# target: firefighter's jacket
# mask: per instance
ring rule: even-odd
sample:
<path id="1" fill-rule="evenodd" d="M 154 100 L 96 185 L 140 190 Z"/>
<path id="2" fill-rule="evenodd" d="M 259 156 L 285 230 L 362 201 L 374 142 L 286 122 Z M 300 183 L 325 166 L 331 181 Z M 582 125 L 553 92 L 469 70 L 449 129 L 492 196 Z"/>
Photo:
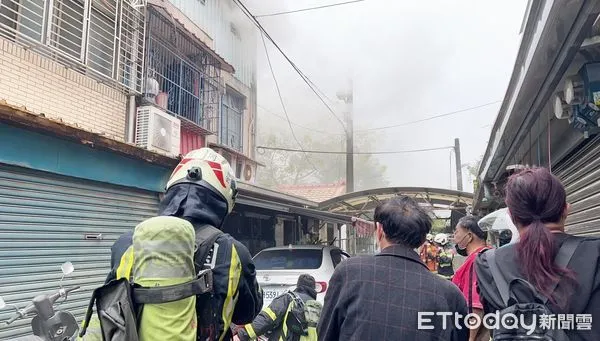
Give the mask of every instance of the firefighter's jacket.
<path id="1" fill-rule="evenodd" d="M 241 341 L 254 340 L 263 335 L 267 336 L 269 341 L 297 341 L 301 337 L 288 332 L 286 324 L 287 316 L 290 311 L 291 303 L 293 299 L 289 293 L 286 293 L 273 300 L 269 306 L 264 308 L 257 316 L 252 323 L 246 325 L 238 331 L 238 336 Z M 311 293 L 303 288 L 298 288 L 294 291 L 303 302 L 316 299 L 316 291 Z"/>
<path id="2" fill-rule="evenodd" d="M 215 314 L 215 321 L 198 321 L 198 340 L 207 341 L 217 341 L 230 340 L 232 336 L 231 324 L 242 325 L 249 323 L 257 316 L 263 304 L 262 291 L 257 283 L 255 267 L 250 254 L 247 248 L 228 234 L 222 234 L 216 241 L 213 249 L 206 260 L 206 264 L 212 267 L 214 295 L 210 303 Z M 173 216 L 178 216 L 189 221 L 197 229 L 207 224 L 220 227 L 227 213 L 227 209 L 225 201 L 213 193 L 199 186 L 191 184 L 180 184 L 169 189 L 161 202 L 160 215 Z M 118 277 L 118 268 L 132 249 L 133 231 L 122 235 L 115 243 L 111 250 L 111 270 L 106 282 Z"/>
<path id="3" fill-rule="evenodd" d="M 452 278 L 454 274 L 453 265 L 454 254 L 450 250 L 442 248 L 438 256 L 439 265 L 438 266 L 438 275 L 448 279 Z"/>

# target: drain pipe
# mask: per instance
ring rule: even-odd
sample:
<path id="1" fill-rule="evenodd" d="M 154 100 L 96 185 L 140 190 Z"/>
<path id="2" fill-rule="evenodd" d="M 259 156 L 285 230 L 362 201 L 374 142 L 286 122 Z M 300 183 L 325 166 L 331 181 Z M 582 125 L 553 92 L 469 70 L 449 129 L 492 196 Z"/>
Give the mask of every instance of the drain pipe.
<path id="1" fill-rule="evenodd" d="M 127 143 L 134 144 L 135 142 L 135 136 L 136 114 L 136 96 L 131 94 L 128 98 L 127 106 L 126 119 L 126 129 L 125 134 Z"/>

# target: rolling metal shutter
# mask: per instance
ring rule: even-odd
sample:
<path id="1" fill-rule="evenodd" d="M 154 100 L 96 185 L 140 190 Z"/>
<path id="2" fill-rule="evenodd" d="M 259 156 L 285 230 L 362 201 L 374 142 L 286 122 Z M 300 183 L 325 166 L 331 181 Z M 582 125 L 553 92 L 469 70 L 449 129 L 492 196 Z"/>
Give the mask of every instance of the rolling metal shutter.
<path id="1" fill-rule="evenodd" d="M 64 286 L 80 285 L 82 289 L 73 293 L 60 308 L 73 313 L 80 323 L 90 298 L 92 290 L 103 283 L 110 269 L 110 248 L 119 235 L 131 229 L 143 220 L 156 214 L 158 209 L 158 194 L 129 188 L 59 176 L 0 164 L 0 293 L 8 304 L 15 304 L 22 308 L 36 295 L 56 292 L 62 274 L 59 266 L 66 261 L 72 261 L 76 271 L 64 280 Z M 24 319 L 7 326 L 0 326 L 0 341 L 31 334 L 30 319 Z M 6 320 L 14 312 L 3 310 L 0 314 L 0 320 Z"/>
<path id="2" fill-rule="evenodd" d="M 553 171 L 562 181 L 565 186 L 567 194 L 567 200 L 571 205 L 571 212 L 566 223 L 566 228 L 569 233 L 580 235 L 600 235 L 600 137 L 597 137 L 588 142 L 577 151 L 559 164 Z"/>

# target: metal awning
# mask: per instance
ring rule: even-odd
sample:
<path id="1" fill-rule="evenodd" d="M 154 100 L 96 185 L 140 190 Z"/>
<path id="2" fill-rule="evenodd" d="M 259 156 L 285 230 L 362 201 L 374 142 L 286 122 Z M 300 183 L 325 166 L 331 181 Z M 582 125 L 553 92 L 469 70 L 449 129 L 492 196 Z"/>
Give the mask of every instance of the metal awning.
<path id="1" fill-rule="evenodd" d="M 351 216 L 342 214 L 312 209 L 296 207 L 290 207 L 290 212 L 310 217 L 321 220 L 321 221 L 338 223 L 345 224 L 351 223 Z"/>
<path id="2" fill-rule="evenodd" d="M 289 207 L 276 202 L 270 201 L 261 200 L 245 197 L 238 197 L 236 200 L 236 205 L 240 204 L 241 205 L 260 208 L 279 212 L 286 213 L 290 213 Z"/>
<path id="3" fill-rule="evenodd" d="M 418 187 L 388 187 L 355 192 L 342 195 L 323 202 L 319 204 L 319 209 L 328 211 L 333 213 L 357 216 L 361 215 L 370 219 L 370 214 L 377 205 L 383 201 L 394 197 L 403 195 L 411 197 L 418 202 L 427 206 L 434 210 L 465 210 L 466 206 L 471 206 L 473 201 L 473 195 L 470 193 L 445 189 Z"/>
<path id="4" fill-rule="evenodd" d="M 241 197 L 236 200 L 236 204 L 270 210 L 282 213 L 295 214 L 316 219 L 327 222 L 345 224 L 351 222 L 351 216 L 340 214 L 317 210 L 317 209 L 306 208 L 287 205 L 271 201 L 262 200 L 245 197 Z"/>
<path id="5" fill-rule="evenodd" d="M 351 216 L 323 211 L 317 209 L 307 208 L 284 204 L 273 201 L 264 200 L 243 196 L 236 199 L 236 204 L 270 210 L 281 213 L 295 214 L 316 219 L 327 222 L 345 224 L 351 222 Z"/>
<path id="6" fill-rule="evenodd" d="M 278 203 L 296 206 L 316 208 L 318 207 L 318 203 L 307 199 L 287 194 L 262 187 L 239 180 L 237 182 L 237 188 L 239 192 L 239 197 L 242 197 L 255 199 L 271 201 Z"/>
<path id="7" fill-rule="evenodd" d="M 506 94 L 493 127 L 489 142 L 478 175 L 480 185 L 476 192 L 475 205 L 476 210 L 481 207 L 485 196 L 492 198 L 490 184 L 499 183 L 505 175 L 506 167 L 512 163 L 517 163 L 521 161 L 515 158 L 527 137 L 531 137 L 532 128 L 539 118 L 544 116 L 544 124 L 548 124 L 544 110 L 548 105 L 549 99 L 553 94 L 578 52 L 600 10 L 599 2 L 579 0 L 575 1 L 562 0 L 549 2 L 532 1 L 526 19 L 523 36 L 511 78 Z M 556 130 L 550 129 L 552 135 L 556 137 Z M 552 161 L 557 155 L 552 155 Z"/>

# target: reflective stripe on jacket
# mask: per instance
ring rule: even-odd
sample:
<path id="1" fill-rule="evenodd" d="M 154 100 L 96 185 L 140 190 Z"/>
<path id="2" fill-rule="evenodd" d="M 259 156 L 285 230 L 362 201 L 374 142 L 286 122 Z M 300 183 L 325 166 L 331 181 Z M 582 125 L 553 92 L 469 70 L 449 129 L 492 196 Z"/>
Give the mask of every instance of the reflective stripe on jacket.
<path id="1" fill-rule="evenodd" d="M 288 315 L 292 307 L 292 297 L 288 292 L 272 300 L 270 305 L 262 310 L 252 323 L 246 325 L 237 333 L 241 341 L 254 340 L 259 336 L 266 335 L 269 341 L 297 341 L 301 337 L 298 335 L 289 335 L 286 324 Z M 314 299 L 305 293 L 296 291 L 295 293 L 305 302 L 309 300 Z"/>
<path id="2" fill-rule="evenodd" d="M 212 269 L 213 276 L 214 298 L 210 303 L 216 315 L 214 323 L 204 323 L 207 321 L 198 321 L 198 340 L 216 341 L 231 340 L 231 334 L 230 325 L 233 323 L 239 325 L 250 323 L 259 312 L 262 305 L 262 291 L 257 283 L 255 267 L 250 254 L 247 248 L 228 234 L 224 234 L 218 237 L 212 250 L 206 262 Z M 111 260 L 111 266 L 112 270 L 108 277 L 107 282 L 113 279 L 123 277 L 130 277 L 131 271 L 131 265 L 133 261 L 131 247 L 133 240 L 133 231 L 121 236 L 112 247 Z"/>

